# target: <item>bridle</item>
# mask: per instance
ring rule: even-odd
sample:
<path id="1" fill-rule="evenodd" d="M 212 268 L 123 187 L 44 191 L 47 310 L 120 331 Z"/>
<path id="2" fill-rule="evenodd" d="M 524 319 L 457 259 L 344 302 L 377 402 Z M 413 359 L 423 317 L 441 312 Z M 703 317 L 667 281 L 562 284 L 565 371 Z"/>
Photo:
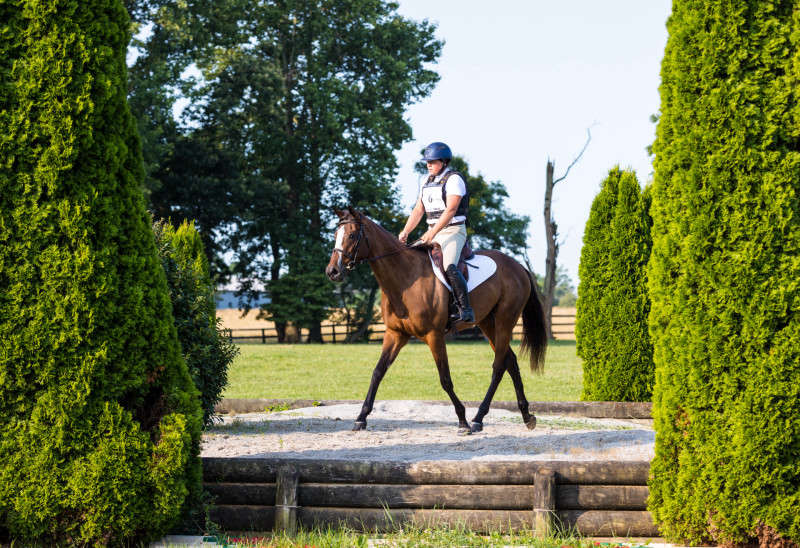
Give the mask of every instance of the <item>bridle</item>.
<path id="1" fill-rule="evenodd" d="M 342 226 L 348 224 L 358 224 L 358 230 L 355 244 L 352 253 L 348 253 L 340 247 L 335 247 L 333 251 L 340 253 L 340 265 L 348 271 L 352 271 L 357 265 L 367 261 L 371 262 L 382 258 L 398 254 L 409 248 L 407 247 L 401 247 L 381 255 L 371 257 L 367 256 L 358 259 L 358 251 L 362 241 L 365 241 L 368 249 L 370 248 L 368 238 L 364 230 L 364 223 L 354 219 L 341 221 L 336 226 L 336 231 Z M 345 257 L 350 260 L 346 265 L 342 265 L 341 257 Z"/>

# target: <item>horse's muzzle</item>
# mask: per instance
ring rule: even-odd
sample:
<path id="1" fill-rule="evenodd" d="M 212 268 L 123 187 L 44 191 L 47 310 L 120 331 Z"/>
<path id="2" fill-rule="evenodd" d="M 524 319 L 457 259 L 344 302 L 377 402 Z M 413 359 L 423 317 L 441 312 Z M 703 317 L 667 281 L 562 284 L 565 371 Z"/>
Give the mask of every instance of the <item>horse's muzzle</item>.
<path id="1" fill-rule="evenodd" d="M 330 265 L 326 267 L 325 272 L 329 279 L 334 282 L 341 282 L 344 277 L 344 272 L 335 265 Z"/>

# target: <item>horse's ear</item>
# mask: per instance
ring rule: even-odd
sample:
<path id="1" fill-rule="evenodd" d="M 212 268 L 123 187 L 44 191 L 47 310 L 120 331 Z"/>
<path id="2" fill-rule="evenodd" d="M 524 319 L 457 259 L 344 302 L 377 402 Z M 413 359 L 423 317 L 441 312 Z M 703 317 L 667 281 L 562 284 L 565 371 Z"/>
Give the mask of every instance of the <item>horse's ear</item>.
<path id="1" fill-rule="evenodd" d="M 347 206 L 349 207 L 347 208 L 349 212 L 353 217 L 353 218 L 358 219 L 361 217 L 361 214 L 351 206 Z"/>
<path id="2" fill-rule="evenodd" d="M 345 216 L 346 212 L 337 208 L 334 208 L 333 210 L 334 212 L 340 220 Z"/>

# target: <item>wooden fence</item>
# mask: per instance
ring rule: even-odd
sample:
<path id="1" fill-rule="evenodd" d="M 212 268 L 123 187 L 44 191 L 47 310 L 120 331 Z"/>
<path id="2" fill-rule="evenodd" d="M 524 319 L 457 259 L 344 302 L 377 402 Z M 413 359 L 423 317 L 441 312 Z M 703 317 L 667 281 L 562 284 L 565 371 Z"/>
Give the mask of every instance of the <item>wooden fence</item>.
<path id="1" fill-rule="evenodd" d="M 266 327 L 256 328 L 224 328 L 225 333 L 232 341 L 238 343 L 245 343 L 265 344 L 278 342 L 277 330 L 271 324 Z M 575 312 L 553 312 L 553 332 L 556 340 L 574 340 Z M 321 329 L 323 342 L 330 343 L 345 342 L 347 334 L 350 330 L 350 326 L 344 323 L 322 322 Z M 370 324 L 368 342 L 381 342 L 385 331 L 385 325 L 381 323 Z M 482 339 L 483 335 L 478 328 L 463 331 L 451 337 L 458 340 L 475 340 Z M 520 321 L 512 331 L 512 340 L 521 341 L 522 333 L 522 322 Z M 299 330 L 300 332 L 294 335 L 294 342 L 304 342 L 307 338 L 307 330 Z"/>
<path id="2" fill-rule="evenodd" d="M 646 509 L 649 462 L 598 462 L 534 461 L 480 462 L 435 461 L 408 463 L 305 459 L 235 458 L 203 458 L 204 486 L 216 499 L 210 518 L 226 531 L 262 531 L 346 525 L 362 531 L 387 531 L 409 523 L 424 527 L 436 525 L 466 526 L 477 532 L 505 530 L 533 530 L 542 537 L 559 528 L 586 536 L 658 536 L 658 531 Z"/>

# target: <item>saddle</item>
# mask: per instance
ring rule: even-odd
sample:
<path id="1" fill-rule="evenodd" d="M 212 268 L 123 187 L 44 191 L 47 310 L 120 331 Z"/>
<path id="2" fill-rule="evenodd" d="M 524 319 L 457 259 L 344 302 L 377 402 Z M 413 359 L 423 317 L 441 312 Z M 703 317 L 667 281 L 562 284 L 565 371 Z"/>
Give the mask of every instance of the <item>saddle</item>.
<path id="1" fill-rule="evenodd" d="M 436 266 L 444 276 L 445 272 L 443 265 L 443 254 L 440 244 L 433 242 L 426 245 L 416 245 L 413 247 L 418 247 L 427 250 L 431 258 Z M 458 261 L 456 266 L 467 282 L 469 279 L 468 264 L 466 261 L 472 259 L 475 255 L 468 242 L 466 242 L 463 247 Z"/>

